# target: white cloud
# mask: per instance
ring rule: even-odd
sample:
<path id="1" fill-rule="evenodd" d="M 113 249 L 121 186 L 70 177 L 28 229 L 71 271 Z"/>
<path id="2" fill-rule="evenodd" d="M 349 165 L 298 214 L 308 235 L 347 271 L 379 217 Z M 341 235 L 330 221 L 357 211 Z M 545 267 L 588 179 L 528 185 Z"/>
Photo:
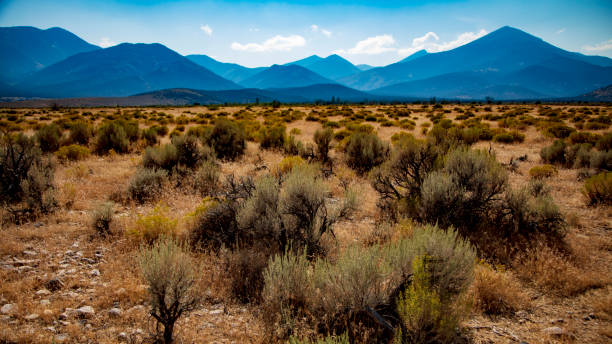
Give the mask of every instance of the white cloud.
<path id="1" fill-rule="evenodd" d="M 100 47 L 105 48 L 113 46 L 117 44 L 117 43 L 112 41 L 107 37 L 103 37 L 99 43 L 98 44 Z"/>
<path id="2" fill-rule="evenodd" d="M 562 28 L 557 31 L 555 32 L 558 34 L 560 34 L 566 31 L 566 28 Z"/>
<path id="3" fill-rule="evenodd" d="M 200 28 L 206 35 L 211 36 L 212 36 L 213 31 L 211 27 L 207 24 L 205 25 L 201 25 Z"/>
<path id="4" fill-rule="evenodd" d="M 349 49 L 348 51 L 341 50 L 335 51 L 338 53 L 359 54 L 374 55 L 396 50 L 396 48 L 392 47 L 395 43 L 393 36 L 388 34 L 383 34 L 385 35 L 381 35 L 367 38 L 356 43 L 354 47 Z"/>
<path id="5" fill-rule="evenodd" d="M 332 36 L 332 32 L 328 30 L 322 28 L 317 25 L 314 24 L 310 27 L 312 32 L 319 32 L 329 38 Z"/>
<path id="6" fill-rule="evenodd" d="M 256 28 L 249 28 L 249 31 L 252 32 L 256 32 L 260 31 L 260 29 L 255 27 Z"/>
<path id="7" fill-rule="evenodd" d="M 398 54 L 402 56 L 406 56 L 418 51 L 424 49 L 431 53 L 450 50 L 475 40 L 487 34 L 486 30 L 483 29 L 478 32 L 466 32 L 459 35 L 456 39 L 452 41 L 439 43 L 440 37 L 434 32 L 428 32 L 423 36 L 414 38 L 410 47 L 402 48 L 397 50 Z"/>
<path id="8" fill-rule="evenodd" d="M 587 45 L 582 47 L 583 50 L 588 51 L 601 51 L 612 50 L 612 39 L 593 45 Z"/>
<path id="9" fill-rule="evenodd" d="M 242 44 L 237 42 L 231 43 L 231 49 L 239 51 L 259 52 L 274 51 L 288 51 L 296 47 L 300 47 L 306 45 L 306 41 L 303 36 L 298 35 L 294 35 L 286 36 L 277 35 L 273 37 L 268 39 L 262 43 L 252 43 Z"/>

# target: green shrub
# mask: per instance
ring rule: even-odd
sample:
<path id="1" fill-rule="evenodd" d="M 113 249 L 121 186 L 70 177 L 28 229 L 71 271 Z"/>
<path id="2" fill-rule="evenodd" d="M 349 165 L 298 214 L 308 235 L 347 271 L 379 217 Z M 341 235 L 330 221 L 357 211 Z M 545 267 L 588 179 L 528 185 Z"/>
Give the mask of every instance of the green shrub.
<path id="1" fill-rule="evenodd" d="M 329 152 L 333 135 L 333 130 L 329 128 L 321 130 L 317 130 L 314 134 L 314 141 L 316 145 L 317 149 L 317 156 L 320 161 L 327 162 L 329 159 Z"/>
<path id="2" fill-rule="evenodd" d="M 194 176 L 194 186 L 197 191 L 203 196 L 208 196 L 215 195 L 218 188 L 220 172 L 219 166 L 213 162 L 209 161 L 205 161 L 197 170 Z"/>
<path id="3" fill-rule="evenodd" d="M 571 144 L 578 144 L 587 143 L 593 145 L 595 145 L 597 141 L 602 137 L 599 135 L 588 132 L 581 132 L 575 131 L 577 132 L 573 132 L 569 135 L 568 139 Z"/>
<path id="4" fill-rule="evenodd" d="M 111 225 L 113 221 L 114 211 L 114 204 L 111 202 L 106 202 L 101 204 L 95 208 L 91 215 L 93 228 L 101 235 L 106 235 L 110 234 L 111 230 Z"/>
<path id="5" fill-rule="evenodd" d="M 176 146 L 172 144 L 166 144 L 159 147 L 146 147 L 145 153 L 143 157 L 142 162 L 143 167 L 151 169 L 162 169 L 168 172 L 172 172 L 178 162 L 178 154 Z"/>
<path id="6" fill-rule="evenodd" d="M 360 173 L 365 173 L 371 170 L 372 168 L 382 164 L 388 153 L 388 147 L 380 140 L 376 134 L 360 132 L 355 132 L 350 136 L 345 148 L 345 152 L 347 161 L 347 165 Z"/>
<path id="7" fill-rule="evenodd" d="M 40 148 L 44 152 L 54 152 L 58 150 L 60 146 L 60 142 L 62 137 L 62 129 L 56 124 L 48 124 L 39 129 L 36 134 L 36 139 Z"/>
<path id="8" fill-rule="evenodd" d="M 163 185 L 168 175 L 166 171 L 157 169 L 140 168 L 130 181 L 128 188 L 128 194 L 130 198 L 140 203 L 144 203 L 155 199 L 161 194 Z"/>
<path id="9" fill-rule="evenodd" d="M 587 199 L 588 205 L 597 205 L 599 204 L 608 205 L 612 204 L 612 172 L 603 172 L 585 180 L 584 188 L 583 193 Z"/>
<path id="10" fill-rule="evenodd" d="M 97 131 L 95 146 L 95 151 L 99 154 L 107 154 L 111 150 L 117 153 L 128 153 L 129 141 L 124 128 L 114 121 L 104 123 Z"/>
<path id="11" fill-rule="evenodd" d="M 593 151 L 590 155 L 590 159 L 589 163 L 590 167 L 596 169 L 601 170 L 605 170 L 609 171 L 612 170 L 612 150 L 608 150 L 604 151 Z"/>
<path id="12" fill-rule="evenodd" d="M 158 136 L 158 132 L 156 128 L 152 127 L 145 129 L 142 133 L 142 137 L 144 140 L 147 146 L 152 146 L 157 145 L 159 141 Z"/>
<path id="13" fill-rule="evenodd" d="M 426 222 L 433 223 L 439 222 L 443 227 L 452 225 L 460 229 L 471 228 L 485 217 L 493 205 L 496 198 L 507 188 L 507 175 L 494 157 L 483 151 L 464 149 L 456 149 L 447 154 L 443 171 L 430 173 L 423 183 L 421 189 L 421 216 Z"/>
<path id="14" fill-rule="evenodd" d="M 169 239 L 156 242 L 152 247 L 143 246 L 139 253 L 139 262 L 146 282 L 148 286 L 149 301 L 153 318 L 163 326 L 163 333 L 158 330 L 158 340 L 168 344 L 173 342 L 174 324 L 179 318 L 195 308 L 198 302 L 194 289 L 195 279 L 195 273 L 191 259 L 178 244 Z"/>
<path id="15" fill-rule="evenodd" d="M 265 311 L 275 315 L 280 315 L 284 308 L 288 308 L 296 312 L 300 307 L 304 307 L 312 296 L 313 288 L 312 278 L 310 272 L 310 264 L 305 251 L 296 254 L 295 252 L 287 250 L 283 253 L 270 258 L 268 265 L 263 274 L 264 281 L 264 285 L 262 293 L 262 298 Z"/>
<path id="16" fill-rule="evenodd" d="M 397 312 L 401 320 L 403 330 L 398 331 L 397 336 L 402 342 L 411 343 L 452 343 L 457 334 L 455 329 L 466 312 L 461 312 L 462 307 L 456 307 L 448 300 L 443 299 L 439 294 L 437 288 L 430 275 L 429 257 L 425 256 L 414 259 L 412 281 L 405 292 L 401 293 L 397 301 Z"/>
<path id="17" fill-rule="evenodd" d="M 266 127 L 262 128 L 259 133 L 259 137 L 260 147 L 264 149 L 283 149 L 286 139 L 286 130 L 284 125 L 274 125 L 276 126 Z"/>
<path id="18" fill-rule="evenodd" d="M 27 137 L 22 134 L 15 135 L 9 134 L 0 134 L 0 203 L 11 215 L 13 221 L 36 218 L 40 213 L 48 213 L 56 207 L 57 203 L 54 196 L 54 187 L 53 183 L 55 167 L 51 160 L 44 157 L 32 138 Z"/>
<path id="19" fill-rule="evenodd" d="M 93 135 L 93 130 L 92 126 L 88 123 L 83 121 L 77 121 L 70 125 L 69 142 L 75 144 L 86 146 L 88 145 L 90 140 Z"/>
<path id="20" fill-rule="evenodd" d="M 196 136 L 176 136 L 172 138 L 172 144 L 176 147 L 178 163 L 179 164 L 188 168 L 192 169 L 200 165 L 200 163 L 205 159 L 210 160 L 214 159 L 212 151 L 208 146 L 201 147 Z"/>
<path id="21" fill-rule="evenodd" d="M 558 164 L 565 164 L 566 162 L 565 152 L 566 146 L 565 142 L 562 140 L 557 140 L 550 146 L 548 146 L 541 149 L 540 154 L 542 161 L 553 164 L 557 163 Z"/>
<path id="22" fill-rule="evenodd" d="M 233 122 L 225 119 L 218 119 L 216 122 L 210 133 L 206 139 L 208 145 L 213 148 L 218 158 L 223 159 L 228 159 L 232 160 L 235 159 L 243 154 L 246 147 L 245 136 L 243 130 Z"/>
<path id="23" fill-rule="evenodd" d="M 575 129 L 562 124 L 556 124 L 546 128 L 544 131 L 545 135 L 561 139 L 569 137 L 571 133 L 575 132 L 576 130 Z"/>
<path id="24" fill-rule="evenodd" d="M 74 144 L 67 146 L 62 146 L 55 154 L 59 160 L 64 161 L 77 161 L 82 160 L 86 158 L 90 155 L 90 150 L 86 147 Z"/>
<path id="25" fill-rule="evenodd" d="M 131 142 L 135 142 L 139 139 L 140 135 L 140 130 L 137 122 L 135 121 L 130 121 L 122 119 L 120 119 L 113 121 L 115 122 L 123 128 L 126 134 L 127 139 Z"/>
<path id="26" fill-rule="evenodd" d="M 558 174 L 558 173 L 557 169 L 552 165 L 547 164 L 543 165 L 537 166 L 532 167 L 529 171 L 529 176 L 530 174 L 531 178 L 538 179 L 550 178 Z"/>
<path id="27" fill-rule="evenodd" d="M 612 132 L 607 132 L 609 133 L 606 133 L 597 140 L 596 144 L 596 148 L 599 150 L 603 151 L 612 150 Z"/>

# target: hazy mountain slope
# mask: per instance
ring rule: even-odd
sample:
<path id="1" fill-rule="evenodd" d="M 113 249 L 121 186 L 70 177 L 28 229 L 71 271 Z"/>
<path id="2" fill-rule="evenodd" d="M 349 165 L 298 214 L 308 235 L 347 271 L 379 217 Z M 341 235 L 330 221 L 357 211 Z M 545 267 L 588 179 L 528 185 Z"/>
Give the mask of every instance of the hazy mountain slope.
<path id="1" fill-rule="evenodd" d="M 340 80 L 344 84 L 358 89 L 369 90 L 403 82 L 411 81 L 449 73 L 468 71 L 495 71 L 505 74 L 520 70 L 526 67 L 559 57 L 563 57 L 600 64 L 604 61 L 612 60 L 602 57 L 594 57 L 568 52 L 547 43 L 540 39 L 515 28 L 503 27 L 487 35 L 467 44 L 449 51 L 428 54 L 407 62 L 400 62 L 387 66 L 372 69 Z"/>
<path id="2" fill-rule="evenodd" d="M 401 63 L 408 62 L 416 59 L 423 56 L 427 55 L 428 53 L 426 50 L 422 49 L 408 56 L 400 61 L 398 62 Z"/>
<path id="3" fill-rule="evenodd" d="M 274 65 L 244 80 L 241 84 L 246 87 L 266 89 L 269 88 L 283 88 L 309 86 L 309 85 L 334 83 L 334 82 L 318 74 L 298 65 L 288 65 L 284 66 L 278 65 Z"/>
<path id="4" fill-rule="evenodd" d="M 304 59 L 289 63 L 288 65 L 298 65 L 308 69 L 328 79 L 335 80 L 361 72 L 361 70 L 347 60 L 335 54 L 332 54 L 325 58 L 314 55 Z"/>
<path id="5" fill-rule="evenodd" d="M 68 57 L 78 53 L 101 49 L 99 47 L 90 44 L 73 34 L 60 28 L 51 28 L 46 30 L 42 30 L 32 27 L 25 27 L 0 27 L 0 77 L 2 81 L 11 83 L 16 82 L 28 75 L 54 63 L 58 62 Z"/>
<path id="6" fill-rule="evenodd" d="M 47 97 L 124 96 L 147 91 L 179 87 L 211 90 L 236 89 L 241 87 L 192 62 L 175 52 L 160 44 L 129 44 L 125 43 L 111 48 L 78 54 L 46 68 L 38 72 L 19 85 L 20 89 L 28 90 L 28 94 Z"/>
<path id="7" fill-rule="evenodd" d="M 459 99 L 483 99 L 487 97 L 492 97 L 499 100 L 510 99 L 532 99 L 548 96 L 519 85 L 506 85 L 497 83 L 495 73 L 479 72 L 460 72 L 445 74 L 429 78 L 392 85 L 377 89 L 371 92 L 378 95 L 399 96 L 424 97 L 433 97 Z"/>
<path id="8" fill-rule="evenodd" d="M 612 102 L 612 84 L 592 91 L 574 98 L 574 100 L 586 101 L 603 102 Z"/>
<path id="9" fill-rule="evenodd" d="M 220 62 L 206 55 L 187 55 L 186 58 L 199 65 L 226 79 L 239 84 L 240 82 L 257 73 L 265 69 L 266 67 L 249 68 L 233 63 L 226 63 Z"/>

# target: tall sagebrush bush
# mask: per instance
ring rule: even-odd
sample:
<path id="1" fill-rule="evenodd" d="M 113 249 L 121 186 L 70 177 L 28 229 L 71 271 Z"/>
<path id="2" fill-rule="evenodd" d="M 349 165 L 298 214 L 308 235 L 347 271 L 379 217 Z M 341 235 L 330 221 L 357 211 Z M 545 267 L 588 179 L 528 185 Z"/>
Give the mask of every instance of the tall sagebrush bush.
<path id="1" fill-rule="evenodd" d="M 388 153 L 388 147 L 380 140 L 376 134 L 361 132 L 355 132 L 350 136 L 346 145 L 345 150 L 347 165 L 362 174 L 367 172 L 378 165 L 382 164 Z"/>
<path id="2" fill-rule="evenodd" d="M 225 119 L 220 119 L 215 122 L 215 124 L 205 139 L 206 143 L 213 148 L 218 158 L 223 159 L 228 159 L 233 160 L 239 157 L 243 154 L 246 147 L 245 136 L 244 131 L 235 122 Z"/>
<path id="3" fill-rule="evenodd" d="M 148 286 L 149 301 L 151 306 L 151 316 L 158 322 L 157 331 L 160 341 L 167 344 L 172 343 L 175 323 L 180 318 L 196 307 L 198 300 L 194 291 L 195 273 L 191 259 L 176 242 L 171 239 L 164 239 L 149 246 L 142 246 L 139 253 L 139 262 L 146 282 Z"/>
<path id="4" fill-rule="evenodd" d="M 47 213 L 54 209 L 57 204 L 54 194 L 54 173 L 55 167 L 51 159 L 42 155 L 40 149 L 35 145 L 35 140 L 22 134 L 15 135 L 2 133 L 0 137 L 0 203 L 9 210 L 15 222 L 24 219 L 33 218 L 42 213 Z"/>

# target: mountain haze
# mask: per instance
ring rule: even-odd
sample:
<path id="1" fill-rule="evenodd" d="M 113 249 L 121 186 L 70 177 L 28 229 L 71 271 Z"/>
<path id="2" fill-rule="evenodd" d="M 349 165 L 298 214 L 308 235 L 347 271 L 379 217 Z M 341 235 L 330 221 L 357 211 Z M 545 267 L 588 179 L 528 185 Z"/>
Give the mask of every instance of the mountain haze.
<path id="1" fill-rule="evenodd" d="M 226 63 L 220 62 L 206 55 L 187 55 L 186 58 L 199 65 L 226 79 L 238 84 L 249 77 L 265 69 L 265 67 L 249 68 L 233 63 Z"/>
<path id="2" fill-rule="evenodd" d="M 0 80 L 7 83 L 14 83 L 35 72 L 75 54 L 100 49 L 99 47 L 90 44 L 68 31 L 57 27 L 44 30 L 32 27 L 21 26 L 17 27 L 0 27 Z"/>
<path id="3" fill-rule="evenodd" d="M 325 58 L 322 58 L 316 55 L 313 55 L 304 59 L 287 64 L 288 65 L 298 65 L 308 69 L 326 78 L 333 80 L 337 80 L 361 72 L 361 70 L 350 62 L 336 54 L 332 54 Z"/>
<path id="4" fill-rule="evenodd" d="M 318 84 L 325 84 L 334 83 L 334 82 L 318 74 L 298 65 L 274 65 L 242 81 L 241 85 L 250 88 L 258 88 L 262 89 L 275 88 L 281 88 L 300 87 Z"/>
<path id="5" fill-rule="evenodd" d="M 131 44 L 125 43 L 110 48 L 77 54 L 38 72 L 20 84 L 19 88 L 37 96 L 56 97 L 119 96 L 123 96 L 155 90 L 178 87 L 217 90 L 241 88 L 237 84 L 225 79 L 202 67 L 160 44 Z"/>

